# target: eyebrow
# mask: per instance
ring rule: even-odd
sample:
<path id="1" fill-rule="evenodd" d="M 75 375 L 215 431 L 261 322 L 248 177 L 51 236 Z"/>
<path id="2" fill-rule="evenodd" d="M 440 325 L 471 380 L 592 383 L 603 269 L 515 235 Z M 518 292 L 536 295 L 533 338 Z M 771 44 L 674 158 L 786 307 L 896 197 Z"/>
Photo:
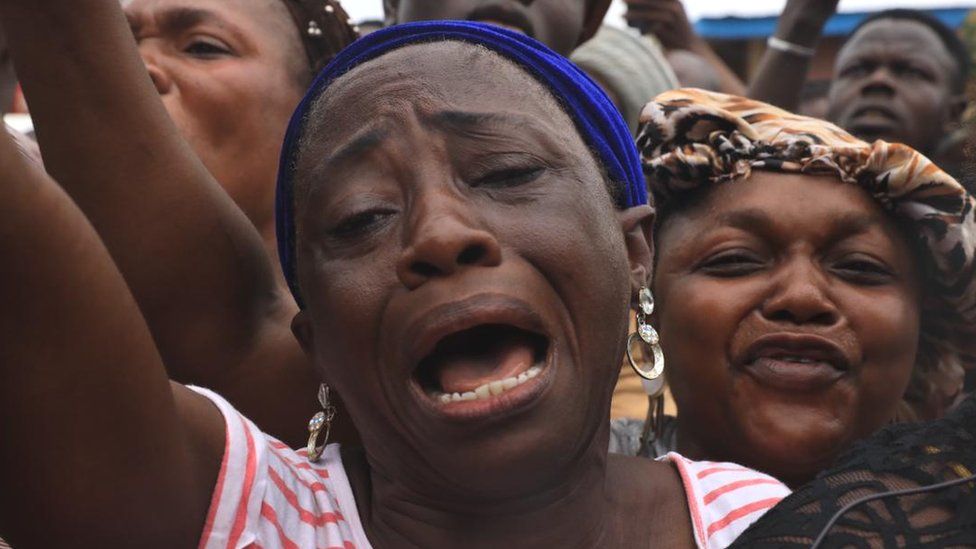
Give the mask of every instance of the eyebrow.
<path id="1" fill-rule="evenodd" d="M 772 216 L 765 210 L 757 208 L 748 208 L 722 213 L 716 219 L 716 224 L 720 226 L 728 226 L 751 232 L 769 235 L 778 234 L 779 227 L 777 227 Z M 835 241 L 852 236 L 865 233 L 873 227 L 881 224 L 881 219 L 876 215 L 861 215 L 850 212 L 830 217 L 828 234 L 833 235 L 831 240 Z"/>
<path id="2" fill-rule="evenodd" d="M 360 133 L 353 137 L 351 141 L 342 145 L 339 149 L 327 158 L 324 164 L 324 168 L 353 159 L 366 154 L 380 145 L 389 135 L 389 130 L 384 127 L 374 127 Z"/>
<path id="3" fill-rule="evenodd" d="M 513 113 L 490 113 L 449 110 L 441 111 L 431 114 L 425 114 L 421 116 L 421 121 L 426 124 L 437 129 L 453 132 L 467 132 L 474 128 L 496 124 L 514 125 L 521 126 L 530 122 L 527 117 Z"/>
<path id="4" fill-rule="evenodd" d="M 222 26 L 226 26 L 226 22 L 211 11 L 199 8 L 185 6 L 167 9 L 157 15 L 159 29 L 164 34 L 176 34 L 204 23 L 213 23 Z M 127 14 L 127 18 L 134 34 L 138 35 L 143 25 L 141 20 Z"/>
<path id="5" fill-rule="evenodd" d="M 466 133 L 476 128 L 494 124 L 520 125 L 528 122 L 528 118 L 520 115 L 449 110 L 419 116 L 422 123 L 437 130 L 455 133 Z M 384 127 L 375 127 L 360 133 L 349 142 L 343 145 L 325 161 L 325 165 L 331 165 L 352 159 L 367 153 L 381 144 L 389 136 L 389 130 Z"/>

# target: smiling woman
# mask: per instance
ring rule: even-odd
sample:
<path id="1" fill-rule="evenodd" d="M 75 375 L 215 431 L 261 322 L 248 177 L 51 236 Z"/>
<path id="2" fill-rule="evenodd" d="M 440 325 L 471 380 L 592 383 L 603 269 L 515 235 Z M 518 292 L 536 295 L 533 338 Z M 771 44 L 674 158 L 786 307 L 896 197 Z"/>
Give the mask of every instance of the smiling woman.
<path id="1" fill-rule="evenodd" d="M 653 286 L 658 300 L 657 324 L 670 368 L 668 377 L 679 409 L 675 446 L 688 455 L 741 462 L 795 485 L 807 481 L 853 443 L 892 421 L 942 414 L 961 388 L 961 363 L 972 362 L 976 324 L 974 269 L 974 201 L 958 183 L 909 147 L 879 142 L 869 146 L 828 123 L 797 116 L 751 100 L 690 90 L 663 93 L 645 109 L 640 143 L 658 210 L 656 242 L 659 261 Z"/>

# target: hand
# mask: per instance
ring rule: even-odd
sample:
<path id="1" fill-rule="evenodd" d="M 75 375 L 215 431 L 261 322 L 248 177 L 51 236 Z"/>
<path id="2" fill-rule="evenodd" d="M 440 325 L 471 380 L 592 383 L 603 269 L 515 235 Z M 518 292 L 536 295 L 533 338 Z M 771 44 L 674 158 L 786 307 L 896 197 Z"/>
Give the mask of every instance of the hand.
<path id="1" fill-rule="evenodd" d="M 812 47 L 818 40 L 827 21 L 836 12 L 839 0 L 788 0 L 778 21 L 775 35 L 781 39 L 804 46 Z"/>
<path id="2" fill-rule="evenodd" d="M 628 24 L 640 30 L 642 34 L 653 34 L 658 38 L 665 49 L 682 49 L 691 50 L 694 42 L 701 40 L 694 29 L 680 0 L 625 0 L 627 5 L 627 11 L 625 15 Z"/>

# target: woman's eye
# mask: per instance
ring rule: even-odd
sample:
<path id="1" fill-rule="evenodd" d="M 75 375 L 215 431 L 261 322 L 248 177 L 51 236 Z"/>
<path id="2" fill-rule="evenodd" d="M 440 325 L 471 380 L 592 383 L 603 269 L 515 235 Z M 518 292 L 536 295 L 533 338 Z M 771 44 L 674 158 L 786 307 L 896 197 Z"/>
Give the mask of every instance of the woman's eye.
<path id="1" fill-rule="evenodd" d="M 856 259 L 839 262 L 835 265 L 833 269 L 838 276 L 854 284 L 869 285 L 878 285 L 886 283 L 893 277 L 893 273 L 885 266 L 874 261 Z"/>
<path id="2" fill-rule="evenodd" d="M 214 58 L 229 55 L 232 53 L 229 48 L 219 43 L 213 41 L 195 40 L 185 47 L 183 51 L 190 55 L 202 58 Z"/>
<path id="3" fill-rule="evenodd" d="M 472 185 L 476 187 L 509 187 L 522 185 L 530 182 L 541 176 L 545 169 L 540 167 L 520 167 L 514 168 L 496 169 L 474 179 Z"/>
<path id="4" fill-rule="evenodd" d="M 732 251 L 730 252 L 725 252 L 712 256 L 700 263 L 698 269 L 710 275 L 721 277 L 730 277 L 745 276 L 753 273 L 761 269 L 764 264 L 762 260 L 754 254 L 740 251 Z"/>
<path id="5" fill-rule="evenodd" d="M 341 238 L 348 238 L 361 236 L 384 225 L 394 213 L 392 210 L 382 210 L 378 209 L 365 211 L 348 216 L 330 230 L 329 234 L 334 237 Z"/>

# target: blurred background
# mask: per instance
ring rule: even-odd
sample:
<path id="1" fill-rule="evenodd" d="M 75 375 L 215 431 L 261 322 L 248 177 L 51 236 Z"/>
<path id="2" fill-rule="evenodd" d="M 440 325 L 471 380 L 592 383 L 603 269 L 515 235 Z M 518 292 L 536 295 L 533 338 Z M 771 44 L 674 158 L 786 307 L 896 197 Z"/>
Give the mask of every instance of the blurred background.
<path id="1" fill-rule="evenodd" d="M 774 31 L 777 18 L 786 4 L 786 0 L 751 0 L 747 2 L 723 0 L 684 0 L 683 4 L 698 33 L 712 44 L 715 50 L 742 79 L 748 81 L 753 74 L 766 47 L 766 40 Z M 972 51 L 976 52 L 976 0 L 841 0 L 837 14 L 827 24 L 815 58 L 812 64 L 808 81 L 812 87 L 818 86 L 817 82 L 827 83 L 830 79 L 836 54 L 844 39 L 864 17 L 874 12 L 892 8 L 912 8 L 925 10 L 959 31 L 966 39 Z M 382 0 L 344 0 L 342 4 L 356 22 L 383 20 Z M 605 22 L 610 25 L 622 28 L 628 27 L 623 17 L 626 7 L 624 0 L 614 0 Z"/>

